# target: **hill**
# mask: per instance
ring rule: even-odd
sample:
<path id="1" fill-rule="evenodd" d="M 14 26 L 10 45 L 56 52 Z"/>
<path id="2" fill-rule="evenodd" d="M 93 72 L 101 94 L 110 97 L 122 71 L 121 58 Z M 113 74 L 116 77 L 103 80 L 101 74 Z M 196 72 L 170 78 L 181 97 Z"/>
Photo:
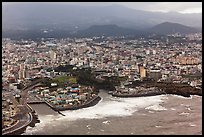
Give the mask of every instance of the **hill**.
<path id="1" fill-rule="evenodd" d="M 151 28 L 149 31 L 157 34 L 171 34 L 178 33 L 183 34 L 194 33 L 199 32 L 199 30 L 195 28 L 187 26 L 181 24 L 168 22 L 164 22 L 164 23 L 159 24 Z"/>
<path id="2" fill-rule="evenodd" d="M 86 36 L 84 37 L 89 36 L 136 36 L 140 37 L 148 35 L 150 33 L 138 30 L 131 29 L 117 26 L 118 25 L 114 25 L 110 24 L 112 25 L 94 25 L 90 27 L 87 29 L 81 30 L 79 31 L 74 35 L 78 36 L 82 36 L 80 37 Z"/>
<path id="3" fill-rule="evenodd" d="M 124 6 L 119 5 L 101 6 L 83 6 L 67 4 L 60 4 L 38 3 L 34 3 L 29 3 L 15 4 L 2 5 L 2 26 L 3 30 L 30 30 L 34 29 L 35 30 L 47 29 L 58 30 L 78 30 L 85 29 L 91 26 L 96 25 L 100 25 L 115 24 L 122 27 L 134 29 L 143 29 L 152 27 L 157 24 L 168 21 L 169 22 L 173 22 L 195 27 L 202 27 L 202 14 L 183 14 L 172 12 L 165 13 L 159 12 L 152 12 L 132 9 Z"/>

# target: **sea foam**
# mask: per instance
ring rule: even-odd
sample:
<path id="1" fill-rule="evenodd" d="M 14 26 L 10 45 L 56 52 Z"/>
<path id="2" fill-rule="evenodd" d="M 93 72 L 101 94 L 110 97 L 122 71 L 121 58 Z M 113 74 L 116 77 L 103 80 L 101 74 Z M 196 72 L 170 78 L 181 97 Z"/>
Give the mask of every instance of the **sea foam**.
<path id="1" fill-rule="evenodd" d="M 122 98 L 117 98 L 109 96 L 106 96 L 104 100 L 102 96 L 102 98 L 100 102 L 94 106 L 80 109 L 76 110 L 72 110 L 60 111 L 67 116 L 56 115 L 58 116 L 43 115 L 39 116 L 39 118 L 41 122 L 31 129 L 32 128 L 27 128 L 26 133 L 23 134 L 33 134 L 38 132 L 42 130 L 44 126 L 51 128 L 54 128 L 54 126 L 59 125 L 63 122 L 70 123 L 71 121 L 75 122 L 74 121 L 82 119 L 99 119 L 109 117 L 119 117 L 130 116 L 135 112 L 139 110 L 137 109 L 145 108 L 153 106 L 156 108 L 160 107 L 160 104 L 165 101 L 168 97 L 164 95 L 161 95 L 157 96 L 142 97 Z"/>

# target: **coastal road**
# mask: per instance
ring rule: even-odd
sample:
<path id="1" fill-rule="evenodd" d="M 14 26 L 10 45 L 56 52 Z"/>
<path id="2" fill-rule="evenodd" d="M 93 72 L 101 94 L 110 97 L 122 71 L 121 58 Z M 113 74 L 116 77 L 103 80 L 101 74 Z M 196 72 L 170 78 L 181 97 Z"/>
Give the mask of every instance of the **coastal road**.
<path id="1" fill-rule="evenodd" d="M 23 115 L 21 114 L 20 114 L 18 119 L 20 119 L 18 123 L 10 128 L 9 128 L 2 132 L 3 135 L 11 133 L 13 134 L 14 132 L 20 130 L 25 127 L 32 121 L 32 116 L 27 112 L 28 111 L 24 109 L 26 108 L 21 108 L 24 107 L 26 106 L 19 107 L 22 109 L 19 111 L 22 113 L 28 113 Z"/>

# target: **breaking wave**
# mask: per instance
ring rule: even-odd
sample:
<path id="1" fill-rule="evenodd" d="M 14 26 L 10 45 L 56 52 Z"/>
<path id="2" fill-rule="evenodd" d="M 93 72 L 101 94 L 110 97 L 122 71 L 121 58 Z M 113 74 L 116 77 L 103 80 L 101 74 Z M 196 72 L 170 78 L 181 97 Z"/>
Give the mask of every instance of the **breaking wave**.
<path id="1" fill-rule="evenodd" d="M 106 96 L 103 92 L 101 95 L 102 98 L 100 102 L 94 106 L 86 108 L 78 109 L 79 110 L 74 110 L 60 111 L 67 116 L 55 115 L 56 116 L 50 115 L 40 115 L 39 118 L 41 122 L 37 124 L 36 125 L 36 126 L 32 128 L 28 127 L 25 133 L 23 134 L 34 134 L 43 130 L 43 127 L 49 128 L 53 128 L 57 125 L 59 125 L 63 123 L 63 122 L 70 123 L 77 120 L 84 119 L 99 119 L 109 117 L 120 117 L 129 116 L 131 115 L 139 109 L 144 108 L 154 109 L 165 110 L 165 108 L 163 108 L 159 105 L 165 100 L 169 98 L 168 97 L 164 95 L 154 96 L 143 97 L 123 98 L 112 97 L 106 94 Z"/>

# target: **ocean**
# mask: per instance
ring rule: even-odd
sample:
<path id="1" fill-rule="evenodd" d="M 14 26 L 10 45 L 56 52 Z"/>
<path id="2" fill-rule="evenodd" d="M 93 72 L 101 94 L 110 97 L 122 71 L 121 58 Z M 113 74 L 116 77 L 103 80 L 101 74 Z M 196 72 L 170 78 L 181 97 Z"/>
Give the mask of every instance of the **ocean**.
<path id="1" fill-rule="evenodd" d="M 184 97 L 175 95 L 161 95 L 155 96 L 141 97 L 123 98 L 113 97 L 106 92 L 102 90 L 99 94 L 102 98 L 99 103 L 94 106 L 86 108 L 75 110 L 71 110 L 61 111 L 65 116 L 61 115 L 50 108 L 45 104 L 34 104 L 30 105 L 37 112 L 40 123 L 37 123 L 35 127 L 28 127 L 23 135 L 198 135 L 202 134 L 202 97 L 194 95 L 189 98 Z"/>

